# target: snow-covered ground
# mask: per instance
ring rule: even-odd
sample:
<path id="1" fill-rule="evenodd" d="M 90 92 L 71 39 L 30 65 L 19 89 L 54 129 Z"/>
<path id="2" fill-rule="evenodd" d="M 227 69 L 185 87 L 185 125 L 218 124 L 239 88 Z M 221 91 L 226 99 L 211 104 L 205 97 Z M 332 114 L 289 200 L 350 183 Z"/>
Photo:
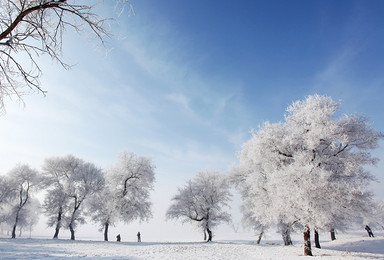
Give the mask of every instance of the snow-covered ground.
<path id="1" fill-rule="evenodd" d="M 77 259 L 81 258 L 106 260 L 111 259 L 180 259 L 184 260 L 191 259 L 202 259 L 206 260 L 215 259 L 292 259 L 309 258 L 303 256 L 303 250 L 302 241 L 295 241 L 295 246 L 285 246 L 281 245 L 281 241 L 275 240 L 264 240 L 261 245 L 256 245 L 252 240 L 220 240 L 212 243 L 194 242 L 144 242 L 140 243 L 132 242 L 124 242 L 80 241 L 41 239 L 16 239 L 0 238 L 0 259 L 66 259 L 70 258 Z M 322 249 L 313 248 L 314 257 L 310 258 L 333 259 L 384 259 L 384 238 L 383 234 L 379 234 L 374 238 L 370 238 L 361 234 L 351 234 L 341 235 L 337 240 L 322 242 Z"/>

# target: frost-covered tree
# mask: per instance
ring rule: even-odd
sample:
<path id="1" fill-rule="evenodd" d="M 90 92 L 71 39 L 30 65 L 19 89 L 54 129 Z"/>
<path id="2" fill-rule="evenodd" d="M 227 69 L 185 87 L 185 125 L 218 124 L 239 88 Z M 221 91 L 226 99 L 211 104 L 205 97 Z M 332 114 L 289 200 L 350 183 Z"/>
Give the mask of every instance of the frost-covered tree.
<path id="1" fill-rule="evenodd" d="M 108 232 L 110 226 L 114 226 L 117 221 L 118 223 L 119 217 L 119 210 L 116 198 L 112 192 L 111 194 L 111 187 L 107 182 L 103 190 L 91 197 L 87 204 L 88 208 L 89 214 L 92 218 L 93 221 L 100 224 L 100 231 L 104 231 L 104 241 L 108 241 Z"/>
<path id="2" fill-rule="evenodd" d="M 62 53 L 63 35 L 69 29 L 73 29 L 77 32 L 83 32 L 86 30 L 104 45 L 104 39 L 110 35 L 106 29 L 105 22 L 110 19 L 103 18 L 96 13 L 96 8 L 95 1 L 61 0 L 2 0 L 0 3 L 0 112 L 4 112 L 4 98 L 8 96 L 15 96 L 19 98 L 26 94 L 25 87 L 45 93 L 40 85 L 39 79 L 42 73 L 41 68 L 38 61 L 38 57 L 44 54 L 49 56 L 60 64 L 66 69 L 70 67 L 61 58 Z M 114 0 L 123 9 L 127 4 L 130 8 L 129 0 Z"/>
<path id="3" fill-rule="evenodd" d="M 30 232 L 37 223 L 39 219 L 40 213 L 40 203 L 38 199 L 32 198 L 31 198 L 29 203 L 27 203 L 23 210 L 20 212 L 19 216 L 18 227 L 19 233 L 19 237 L 22 235 L 23 231 L 28 231 Z"/>
<path id="4" fill-rule="evenodd" d="M 40 204 L 38 199 L 30 197 L 25 205 L 19 213 L 17 227 L 15 231 L 18 232 L 18 236 L 20 237 L 24 231 L 28 230 L 31 232 L 33 226 L 37 224 L 40 214 Z M 0 230 L 7 231 L 7 234 L 12 233 L 15 219 L 14 219 L 13 215 L 15 212 L 15 207 L 10 203 L 3 206 L 3 216 L 1 225 Z"/>
<path id="5" fill-rule="evenodd" d="M 244 162 L 242 164 L 231 169 L 229 177 L 231 184 L 235 185 L 236 189 L 239 191 L 243 201 L 243 203 L 240 208 L 243 215 L 243 225 L 256 231 L 259 231 L 259 235 L 257 240 L 257 244 L 259 244 L 265 231 L 267 230 L 269 226 L 266 221 L 262 221 L 262 219 L 267 217 L 269 208 L 268 206 L 270 203 L 269 193 L 262 187 L 267 184 L 265 184 L 266 176 L 262 174 L 256 174 L 252 175 L 253 171 L 251 166 Z M 249 179 L 251 177 L 255 178 L 253 183 L 258 184 L 257 189 L 251 187 Z"/>
<path id="6" fill-rule="evenodd" d="M 154 173 L 155 167 L 149 158 L 136 155 L 136 154 L 124 151 L 119 154 L 119 159 L 115 166 L 108 171 L 106 178 L 106 184 L 102 192 L 93 197 L 89 204 L 93 216 L 93 220 L 100 223 L 104 231 L 104 240 L 108 241 L 108 229 L 110 225 L 114 225 L 117 221 L 121 221 L 128 223 L 136 219 L 143 221 L 148 220 L 152 215 L 151 210 L 150 193 L 153 188 L 155 177 Z"/>
<path id="7" fill-rule="evenodd" d="M 68 194 L 71 183 L 72 175 L 74 175 L 76 170 L 82 162 L 82 160 L 71 155 L 64 157 L 57 157 L 47 158 L 44 162 L 43 167 L 43 180 L 47 192 L 44 200 L 43 209 L 48 218 L 48 226 L 55 227 L 55 232 L 53 238 L 57 239 L 61 228 L 65 225 L 64 220 L 65 214 L 68 214 L 69 200 Z"/>
<path id="8" fill-rule="evenodd" d="M 68 211 L 68 198 L 66 193 L 61 189 L 56 187 L 48 190 L 44 200 L 43 208 L 44 210 L 44 214 L 48 216 L 48 220 L 47 225 L 50 227 L 55 227 L 55 232 L 52 239 L 58 239 L 59 234 L 60 230 L 63 226 L 63 223 L 65 215 Z"/>
<path id="9" fill-rule="evenodd" d="M 83 162 L 80 166 L 75 172 L 72 179 L 70 180 L 72 185 L 70 185 L 68 190 L 69 206 L 69 213 L 67 217 L 67 224 L 69 229 L 71 233 L 71 240 L 75 240 L 75 229 L 78 221 L 80 223 L 86 223 L 81 213 L 83 212 L 82 207 L 86 199 L 102 191 L 105 181 L 103 173 L 101 169 L 97 167 L 93 164 L 88 162 Z"/>
<path id="10" fill-rule="evenodd" d="M 316 95 L 308 96 L 305 100 L 295 102 L 288 107 L 285 122 L 272 124 L 266 123 L 257 132 L 253 132 L 250 140 L 244 144 L 239 156 L 241 166 L 243 170 L 242 182 L 250 189 L 255 201 L 260 200 L 267 194 L 268 201 L 261 203 L 254 203 L 255 207 L 253 211 L 256 219 L 262 223 L 276 225 L 281 222 L 291 225 L 295 224 L 302 226 L 305 241 L 304 254 L 311 256 L 310 229 L 328 229 L 342 223 L 352 223 L 364 212 L 368 211 L 372 194 L 368 191 L 367 186 L 373 179 L 370 173 L 365 170 L 364 166 L 375 164 L 377 160 L 371 156 L 369 151 L 377 147 L 378 140 L 384 136 L 371 128 L 366 117 L 353 115 L 346 115 L 336 119 L 339 104 L 333 101 L 330 97 Z"/>
<path id="11" fill-rule="evenodd" d="M 44 181 L 47 191 L 43 206 L 45 213 L 48 217 L 48 226 L 55 226 L 55 231 L 54 238 L 58 238 L 60 228 L 64 226 L 70 230 L 71 234 L 71 239 L 75 240 L 75 230 L 77 223 L 84 223 L 83 212 L 83 205 L 85 200 L 102 190 L 105 182 L 103 172 L 93 164 L 82 160 L 71 155 L 64 157 L 55 157 L 46 159 L 43 167 Z"/>
<path id="12" fill-rule="evenodd" d="M 205 232 L 206 230 L 208 234 L 208 241 L 212 241 L 212 229 L 216 226 L 223 222 L 230 222 L 231 218 L 229 213 L 224 210 L 224 209 L 229 207 L 228 203 L 231 199 L 230 186 L 226 176 L 216 171 L 205 171 L 197 173 L 196 177 L 189 181 L 187 183 L 183 188 L 179 188 L 177 194 L 172 199 L 173 202 L 167 211 L 166 214 L 167 219 L 180 219 L 184 222 L 190 222 L 195 224 Z"/>
<path id="13" fill-rule="evenodd" d="M 40 181 L 40 177 L 38 171 L 34 170 L 29 165 L 23 164 L 24 165 L 19 164 L 7 174 L 8 184 L 11 190 L 9 205 L 8 222 L 12 227 L 12 238 L 16 238 L 16 230 L 18 225 L 22 219 L 23 212 L 31 202 L 31 195 L 34 188 L 38 185 Z"/>

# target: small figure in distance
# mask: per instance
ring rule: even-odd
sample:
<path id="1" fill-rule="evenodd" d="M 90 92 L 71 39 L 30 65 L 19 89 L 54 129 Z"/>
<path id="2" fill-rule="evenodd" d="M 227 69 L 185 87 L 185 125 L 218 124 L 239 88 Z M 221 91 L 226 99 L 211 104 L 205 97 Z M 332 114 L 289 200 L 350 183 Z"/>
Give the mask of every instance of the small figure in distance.
<path id="1" fill-rule="evenodd" d="M 365 227 L 365 229 L 368 233 L 369 237 L 374 237 L 373 233 L 371 229 L 367 224 Z"/>
<path id="2" fill-rule="evenodd" d="M 141 242 L 141 235 L 139 231 L 137 234 L 138 242 Z"/>
<path id="3" fill-rule="evenodd" d="M 121 241 L 121 237 L 119 233 L 116 237 L 117 238 L 117 242 L 120 242 Z"/>

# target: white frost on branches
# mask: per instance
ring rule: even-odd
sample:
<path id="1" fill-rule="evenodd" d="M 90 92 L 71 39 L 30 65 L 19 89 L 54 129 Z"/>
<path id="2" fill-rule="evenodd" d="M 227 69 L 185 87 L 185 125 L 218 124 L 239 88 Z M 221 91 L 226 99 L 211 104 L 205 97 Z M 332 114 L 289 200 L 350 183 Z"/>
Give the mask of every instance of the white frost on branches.
<path id="1" fill-rule="evenodd" d="M 142 157 L 135 154 L 124 151 L 119 155 L 119 160 L 115 166 L 108 171 L 106 178 L 106 184 L 102 192 L 95 195 L 89 203 L 90 211 L 93 212 L 92 217 L 94 221 L 99 222 L 104 230 L 104 240 L 108 240 L 108 229 L 109 225 L 113 225 L 118 221 L 122 221 L 128 223 L 136 219 L 146 221 L 152 217 L 150 195 L 155 179 L 154 173 L 155 167 L 150 159 L 146 157 Z"/>
<path id="2" fill-rule="evenodd" d="M 341 228 L 352 223 L 364 213 L 369 212 L 371 203 L 372 194 L 367 188 L 373 177 L 363 166 L 374 165 L 377 160 L 370 155 L 369 151 L 376 148 L 383 134 L 375 131 L 370 126 L 366 117 L 353 115 L 346 115 L 340 118 L 336 118 L 339 104 L 333 101 L 330 97 L 315 95 L 309 96 L 304 100 L 295 102 L 286 109 L 285 122 L 272 124 L 267 122 L 259 130 L 252 133 L 252 138 L 244 144 L 239 154 L 240 165 L 233 170 L 232 179 L 240 190 L 247 210 L 248 218 L 253 219 L 263 225 L 277 225 L 282 222 L 319 229 Z M 251 209 L 252 214 L 248 216 Z"/>
<path id="3" fill-rule="evenodd" d="M 3 202 L 8 202 L 5 206 L 6 210 L 5 219 L 9 224 L 12 228 L 12 238 L 16 238 L 16 230 L 19 225 L 23 225 L 29 221 L 26 214 L 33 201 L 32 194 L 33 190 L 35 190 L 39 184 L 40 181 L 39 172 L 33 169 L 28 165 L 22 164 L 15 166 L 7 175 L 3 183 L 8 187 L 2 188 L 3 192 L 1 192 L 0 196 L 3 196 Z"/>
<path id="4" fill-rule="evenodd" d="M 103 171 L 93 164 L 82 160 L 71 155 L 64 157 L 55 157 L 46 159 L 43 167 L 44 183 L 47 189 L 47 192 L 43 207 L 44 207 L 45 213 L 49 218 L 48 226 L 55 226 L 55 233 L 54 238 L 57 238 L 61 227 L 69 228 L 71 233 L 71 239 L 75 240 L 75 230 L 77 223 L 85 223 L 83 215 L 85 201 L 103 189 L 105 181 Z"/>
<path id="5" fill-rule="evenodd" d="M 206 230 L 209 236 L 208 241 L 212 239 L 211 229 L 223 222 L 230 222 L 231 216 L 224 209 L 229 207 L 228 203 L 231 199 L 230 188 L 227 178 L 221 173 L 214 171 L 207 171 L 203 172 L 199 172 L 195 178 L 187 182 L 185 187 L 178 189 L 178 193 L 172 199 L 173 203 L 169 208 L 166 214 L 168 219 L 180 219 L 184 222 L 190 222 L 195 224 L 205 232 Z"/>

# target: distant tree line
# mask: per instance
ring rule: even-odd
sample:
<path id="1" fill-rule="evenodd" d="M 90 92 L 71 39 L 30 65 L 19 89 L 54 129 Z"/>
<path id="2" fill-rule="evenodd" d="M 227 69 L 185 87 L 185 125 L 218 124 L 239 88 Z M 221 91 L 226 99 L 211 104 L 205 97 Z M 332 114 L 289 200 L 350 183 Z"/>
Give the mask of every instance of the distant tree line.
<path id="1" fill-rule="evenodd" d="M 104 240 L 108 241 L 108 227 L 120 221 L 128 223 L 136 219 L 147 220 L 151 217 L 151 205 L 149 194 L 153 188 L 155 167 L 149 158 L 138 156 L 133 153 L 124 152 L 119 155 L 119 159 L 115 166 L 107 171 L 103 171 L 92 163 L 87 162 L 72 155 L 45 159 L 41 173 L 27 165 L 18 165 L 5 176 L 0 176 L 0 222 L 11 228 L 11 237 L 16 239 L 16 230 L 33 226 L 38 220 L 37 216 L 40 208 L 48 218 L 47 226 L 54 227 L 54 239 L 58 239 L 61 228 L 70 229 L 71 239 L 75 241 L 75 232 L 77 225 L 85 223 L 85 217 L 89 216 L 104 228 Z M 33 198 L 34 193 L 43 189 L 45 193 L 44 202 L 40 205 L 39 201 Z"/>

